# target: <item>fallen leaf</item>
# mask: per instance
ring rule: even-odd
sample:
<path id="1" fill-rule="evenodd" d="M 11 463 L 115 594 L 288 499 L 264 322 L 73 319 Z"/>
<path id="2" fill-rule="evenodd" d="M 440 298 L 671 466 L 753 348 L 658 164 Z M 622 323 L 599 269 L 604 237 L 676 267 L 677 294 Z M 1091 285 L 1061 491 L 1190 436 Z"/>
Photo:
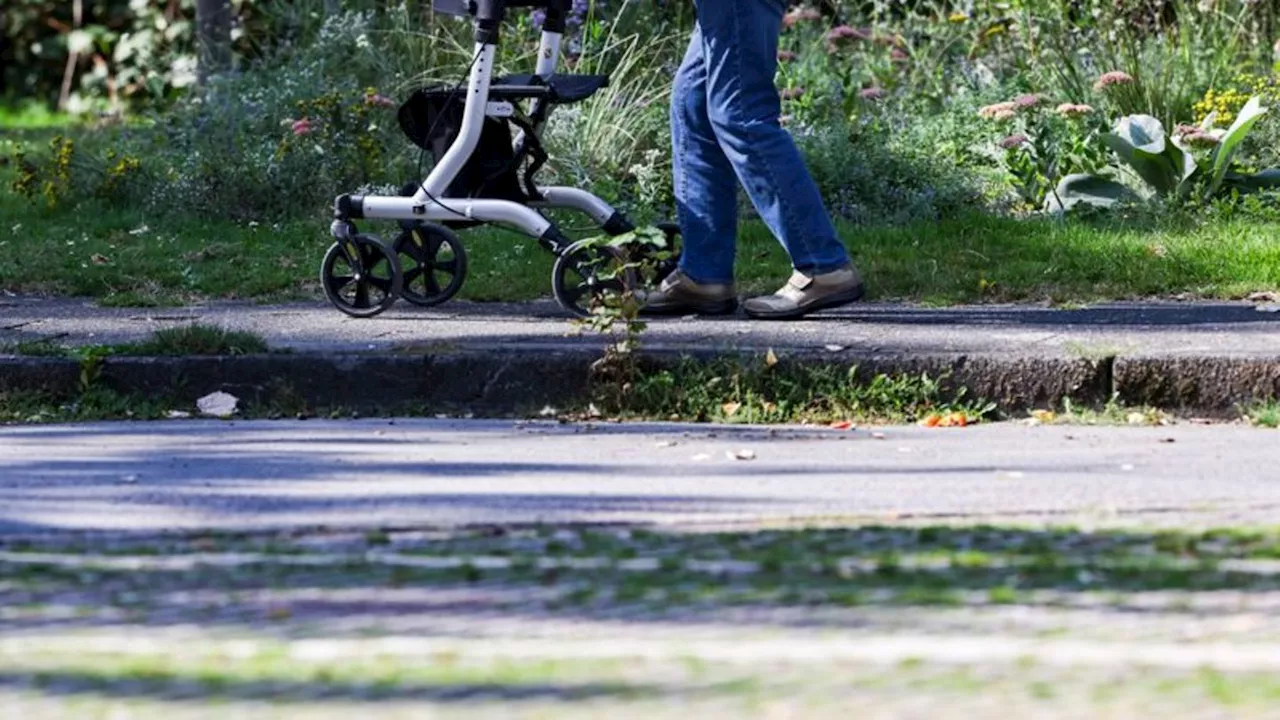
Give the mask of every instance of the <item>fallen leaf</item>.
<path id="1" fill-rule="evenodd" d="M 733 460 L 748 461 L 756 459 L 756 454 L 753 450 L 746 449 L 735 451 L 726 451 L 726 455 L 729 459 Z"/>
<path id="2" fill-rule="evenodd" d="M 216 392 L 198 399 L 197 406 L 202 415 L 224 418 L 232 416 L 236 411 L 238 403 L 238 398 L 224 392 Z"/>
<path id="3" fill-rule="evenodd" d="M 692 460 L 697 461 L 702 461 L 709 460 L 711 456 L 705 453 L 695 454 L 692 458 Z"/>
<path id="4" fill-rule="evenodd" d="M 674 441 L 664 440 L 656 443 L 656 448 L 667 448 L 676 446 L 678 443 Z"/>
<path id="5" fill-rule="evenodd" d="M 778 364 L 778 358 L 771 347 L 767 352 L 765 359 L 765 365 L 771 368 Z"/>
<path id="6" fill-rule="evenodd" d="M 937 414 L 932 414 L 922 419 L 920 424 L 926 427 L 938 427 L 942 420 L 941 416 Z"/>
<path id="7" fill-rule="evenodd" d="M 886 440 L 886 435 L 881 432 L 873 432 L 871 435 L 872 438 L 878 440 Z"/>
<path id="8" fill-rule="evenodd" d="M 1032 418 L 1042 423 L 1048 424 L 1053 423 L 1056 419 L 1056 413 L 1049 410 L 1034 410 L 1031 414 Z"/>
<path id="9" fill-rule="evenodd" d="M 183 419 L 190 418 L 191 414 L 188 412 L 182 411 L 172 410 L 167 413 L 166 417 L 169 419 Z"/>
<path id="10" fill-rule="evenodd" d="M 844 346 L 832 344 L 824 346 L 827 351 L 832 352 L 839 352 L 845 349 Z"/>
<path id="11" fill-rule="evenodd" d="M 1280 294 L 1270 291 L 1260 291 L 1249 294 L 1246 298 L 1248 301 L 1261 303 L 1280 302 Z"/>
<path id="12" fill-rule="evenodd" d="M 1144 414 L 1137 412 L 1132 412 L 1127 415 L 1127 423 L 1131 425 L 1138 425 L 1146 423 L 1146 417 Z"/>
<path id="13" fill-rule="evenodd" d="M 542 417 L 554 417 L 559 414 L 557 409 L 548 405 L 543 408 L 538 414 Z"/>
<path id="14" fill-rule="evenodd" d="M 733 402 L 722 404 L 722 411 L 725 417 L 732 417 L 742 408 L 741 403 Z"/>
<path id="15" fill-rule="evenodd" d="M 1267 304 L 1255 306 L 1255 310 L 1258 312 L 1267 313 L 1280 313 L 1280 304 Z"/>
<path id="16" fill-rule="evenodd" d="M 96 265 L 104 265 L 109 264 L 110 260 L 104 255 L 95 253 L 91 257 L 91 261 Z"/>
<path id="17" fill-rule="evenodd" d="M 848 421 L 837 421 L 830 424 L 830 428 L 837 430 L 849 430 L 854 428 L 853 423 Z"/>

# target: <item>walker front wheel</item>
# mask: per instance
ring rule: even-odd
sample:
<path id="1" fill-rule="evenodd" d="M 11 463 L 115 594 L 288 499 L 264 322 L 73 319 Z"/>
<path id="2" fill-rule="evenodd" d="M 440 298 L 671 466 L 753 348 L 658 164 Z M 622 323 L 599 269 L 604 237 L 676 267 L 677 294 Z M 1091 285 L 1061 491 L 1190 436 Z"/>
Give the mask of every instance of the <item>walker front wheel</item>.
<path id="1" fill-rule="evenodd" d="M 351 317 L 370 318 L 382 313 L 394 304 L 401 292 L 403 280 L 401 268 L 395 252 L 389 249 L 383 241 L 374 236 L 358 234 L 337 241 L 327 252 L 322 263 L 321 280 L 325 295 L 334 306 Z"/>
<path id="2" fill-rule="evenodd" d="M 454 297 L 463 285 L 467 270 L 467 256 L 460 238 L 446 227 L 425 223 L 419 223 L 404 230 L 397 239 L 394 249 L 403 271 L 403 285 L 400 297 L 413 304 L 424 308 L 442 304 Z"/>

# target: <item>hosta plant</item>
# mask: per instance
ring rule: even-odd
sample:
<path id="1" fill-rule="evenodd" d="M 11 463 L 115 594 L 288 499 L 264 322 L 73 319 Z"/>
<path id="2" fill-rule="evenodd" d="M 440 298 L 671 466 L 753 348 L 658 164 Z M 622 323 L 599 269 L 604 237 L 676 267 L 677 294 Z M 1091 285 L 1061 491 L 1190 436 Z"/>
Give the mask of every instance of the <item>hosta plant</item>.
<path id="1" fill-rule="evenodd" d="M 1242 108 L 1228 129 L 1214 129 L 1215 116 L 1209 116 L 1198 126 L 1178 126 L 1171 135 L 1160 121 L 1149 115 L 1130 115 L 1119 120 L 1112 131 L 1102 136 L 1103 141 L 1148 187 L 1151 195 L 1180 202 L 1207 201 L 1232 192 L 1247 193 L 1265 189 L 1280 188 L 1280 167 L 1250 174 L 1242 172 L 1234 166 L 1233 159 L 1242 142 L 1260 118 L 1268 111 L 1255 96 Z M 1080 173 L 1067 176 L 1058 185 L 1056 195 L 1064 210 L 1081 204 L 1104 207 L 1138 199 L 1137 194 L 1118 182 L 1092 174 Z"/>

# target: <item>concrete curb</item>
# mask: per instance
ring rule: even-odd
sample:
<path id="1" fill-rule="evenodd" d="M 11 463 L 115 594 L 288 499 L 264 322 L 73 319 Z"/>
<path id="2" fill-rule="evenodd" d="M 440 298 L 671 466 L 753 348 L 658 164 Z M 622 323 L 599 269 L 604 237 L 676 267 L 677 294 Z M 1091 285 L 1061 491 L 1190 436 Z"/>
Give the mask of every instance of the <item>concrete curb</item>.
<path id="1" fill-rule="evenodd" d="M 1218 415 L 1232 414 L 1254 402 L 1280 398 L 1280 358 L 1214 356 L 1210 357 L 1120 357 L 1113 360 L 1114 390 L 1121 401 L 1132 404 L 1143 404 L 1181 413 L 1197 412 Z"/>
<path id="2" fill-rule="evenodd" d="M 340 408 L 364 413 L 432 409 L 446 411 L 462 409 L 487 416 L 532 413 L 546 405 L 561 407 L 588 399 L 592 364 L 601 356 L 595 349 L 534 350 L 509 350 L 398 354 L 292 353 L 229 357 L 107 357 L 91 374 L 93 384 L 121 393 L 189 403 L 220 389 L 254 405 L 295 403 L 313 408 Z M 856 377 L 865 382 L 880 374 L 940 378 L 945 392 L 965 391 L 967 398 L 992 401 L 1002 410 L 1015 413 L 1036 407 L 1056 407 L 1066 400 L 1085 407 L 1099 407 L 1115 394 L 1125 403 L 1212 416 L 1230 416 L 1246 403 L 1280 396 L 1280 358 L 1186 357 L 1131 357 L 1096 359 L 962 355 L 861 355 L 846 352 L 835 354 L 796 354 L 781 357 L 781 368 L 797 364 L 857 365 Z M 0 391 L 37 391 L 60 397 L 73 397 L 80 392 L 83 368 L 76 359 L 0 356 Z M 684 357 L 703 361 L 731 356 L 723 352 L 681 353 L 662 351 L 645 353 L 642 362 L 651 367 L 671 366 Z M 736 353 L 742 362 L 761 362 L 762 349 Z"/>

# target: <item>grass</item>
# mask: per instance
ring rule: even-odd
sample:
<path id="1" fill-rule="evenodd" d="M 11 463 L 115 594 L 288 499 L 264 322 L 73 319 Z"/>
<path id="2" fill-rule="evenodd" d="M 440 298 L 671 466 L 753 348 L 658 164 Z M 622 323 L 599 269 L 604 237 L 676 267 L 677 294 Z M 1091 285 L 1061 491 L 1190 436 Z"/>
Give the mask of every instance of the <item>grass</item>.
<path id="1" fill-rule="evenodd" d="M 76 116 L 51 110 L 45 103 L 28 102 L 20 104 L 10 104 L 0 105 L 0 132 L 19 130 L 36 130 L 68 127 L 77 123 Z"/>
<path id="2" fill-rule="evenodd" d="M 1207 298 L 1233 298 L 1280 288 L 1280 222 L 1241 217 L 1208 223 L 1174 220 L 1135 221 L 1025 220 L 977 215 L 898 227 L 859 227 L 840 223 L 839 230 L 867 279 L 870 300 L 904 299 L 936 304 L 969 302 L 1042 301 L 1068 303 L 1187 294 Z M 89 204 L 75 211 L 51 211 L 30 204 L 0 191 L 0 288 L 21 293 L 50 293 L 94 297 L 109 305 L 177 305 L 200 299 L 250 299 L 266 301 L 321 298 L 317 277 L 321 258 L 330 243 L 325 212 L 318 208 L 314 216 L 273 224 L 150 215 L 136 208 Z M 471 272 L 459 298 L 477 301 L 520 301 L 549 296 L 552 258 L 531 239 L 488 227 L 465 233 Z M 786 255 L 764 226 L 750 222 L 742 228 L 737 278 L 744 293 L 771 291 L 789 275 Z M 396 229 L 388 224 L 366 223 L 362 229 L 389 237 Z M 596 234 L 588 228 L 577 227 L 576 237 Z M 0 188 L 8 184 L 7 174 L 0 170 Z"/>
<path id="3" fill-rule="evenodd" d="M 972 423 L 993 414 L 994 406 L 966 397 L 935 378 L 860 374 L 856 366 L 784 361 L 769 356 L 745 361 L 720 359 L 707 362 L 687 359 L 673 367 L 646 371 L 635 377 L 633 390 L 609 409 L 623 417 L 739 423 L 780 423 L 849 421 L 866 422 L 898 422 L 919 420 L 927 415 L 959 413 Z M 604 403 L 618 396 L 601 395 Z"/>
<path id="4" fill-rule="evenodd" d="M 1280 428 L 1280 402 L 1273 400 L 1257 404 L 1243 411 L 1243 418 L 1254 426 L 1273 429 Z"/>
<path id="5" fill-rule="evenodd" d="M 134 344 L 114 346 L 117 354 L 144 356 L 225 355 L 261 354 L 268 351 L 267 343 L 262 337 L 253 333 L 240 331 L 229 331 L 219 327 L 196 324 L 186 326 L 164 329 L 155 332 L 150 340 Z"/>
<path id="6" fill-rule="evenodd" d="M 1108 426 L 1127 425 L 1150 426 L 1161 426 L 1175 423 L 1175 417 L 1166 411 L 1152 407 L 1137 407 L 1126 405 L 1120 401 L 1118 397 L 1114 396 L 1100 408 L 1086 407 L 1074 404 L 1068 399 L 1064 400 L 1060 409 L 1054 410 L 1035 410 L 1030 413 L 1030 421 L 1034 424 L 1059 425 Z"/>
<path id="7" fill-rule="evenodd" d="M 72 348 L 58 344 L 53 338 L 19 342 L 9 346 L 0 346 L 0 354 L 45 357 L 71 357 L 136 356 L 140 357 L 234 355 L 259 354 L 269 352 L 267 342 L 256 333 L 227 330 L 216 326 L 193 324 L 184 326 L 157 330 L 149 339 L 139 342 L 108 345 L 95 345 Z"/>

